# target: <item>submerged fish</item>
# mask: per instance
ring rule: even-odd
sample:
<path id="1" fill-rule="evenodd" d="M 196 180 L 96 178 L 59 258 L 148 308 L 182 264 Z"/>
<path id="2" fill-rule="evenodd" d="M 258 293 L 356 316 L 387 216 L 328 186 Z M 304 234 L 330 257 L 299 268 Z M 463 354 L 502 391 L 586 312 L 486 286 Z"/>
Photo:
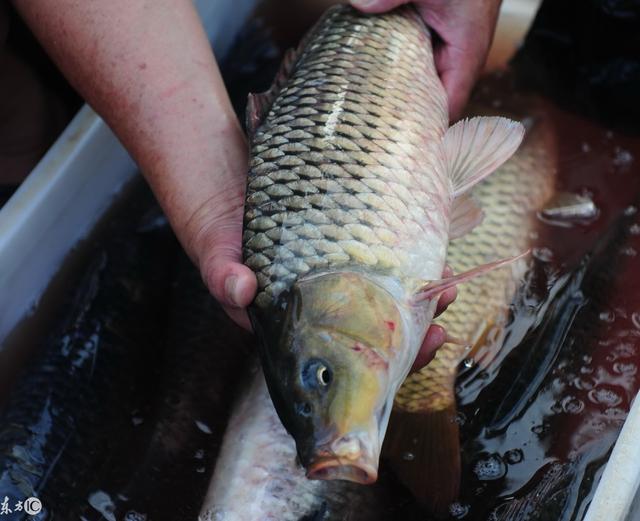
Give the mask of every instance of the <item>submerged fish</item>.
<path id="1" fill-rule="evenodd" d="M 229 416 L 237 386 L 238 376 L 252 359 L 249 355 L 251 345 L 249 334 L 231 322 L 204 285 L 198 271 L 184 255 L 179 259 L 171 297 L 171 304 L 166 328 L 161 328 L 167 346 L 153 355 L 161 362 L 163 372 L 150 385 L 151 403 L 136 414 L 136 440 L 125 439 L 111 465 L 109 475 L 103 478 L 100 486 L 115 519 L 195 519 L 204 498 Z M 89 520 L 97 519 L 96 512 L 84 511 L 81 518 Z"/>
<path id="2" fill-rule="evenodd" d="M 381 16 L 364 15 L 347 6 L 330 9 L 295 53 L 288 54 L 270 92 L 250 98 L 248 114 L 252 145 L 243 242 L 245 263 L 258 274 L 258 294 L 250 310 L 253 326 L 261 340 L 261 357 L 267 384 L 280 419 L 296 442 L 297 452 L 311 479 L 347 479 L 363 483 L 375 482 L 380 449 L 396 392 L 413 363 L 434 314 L 438 294 L 455 283 L 504 263 L 499 262 L 441 281 L 449 238 L 469 231 L 481 219 L 481 212 L 464 193 L 509 157 L 522 140 L 523 126 L 503 118 L 479 118 L 459 123 L 448 129 L 446 96 L 435 70 L 429 32 L 413 7 L 403 7 Z"/>
<path id="3" fill-rule="evenodd" d="M 14 502 L 33 496 L 41 498 L 44 506 L 37 519 L 79 518 L 77 511 L 86 501 L 130 421 L 138 375 L 149 367 L 148 359 L 159 341 L 156 324 L 163 321 L 163 303 L 168 289 L 168 266 L 176 245 L 165 222 L 164 226 L 149 225 L 146 217 L 139 221 L 141 208 L 137 208 L 107 228 L 109 236 L 93 254 L 73 295 L 60 307 L 65 315 L 55 334 L 50 336 L 15 386 L 0 417 L 0 499 L 7 496 L 11 502 L 9 508 L 14 510 Z M 16 510 L 9 519 L 33 519 L 24 512 Z M 137 232 L 132 223 L 141 222 Z M 138 206 L 139 198 L 130 204 Z"/>
<path id="4" fill-rule="evenodd" d="M 460 447 L 456 414 L 455 382 L 459 364 L 465 359 L 474 355 L 485 363 L 502 344 L 510 305 L 523 276 L 523 264 L 514 264 L 512 270 L 498 270 L 459 286 L 457 299 L 438 321 L 451 336 L 464 340 L 476 348 L 471 353 L 466 345 L 447 343 L 439 350 L 431 363 L 407 378 L 397 395 L 385 448 L 385 455 L 403 483 L 410 488 L 416 497 L 437 512 L 445 511 L 457 495 L 460 478 Z M 484 211 L 484 221 L 465 236 L 451 242 L 446 259 L 455 272 L 462 272 L 497 256 L 510 256 L 533 245 L 531 237 L 536 228 L 536 213 L 552 195 L 556 172 L 556 153 L 553 129 L 542 113 L 532 120 L 523 144 L 513 157 L 487 179 L 475 187 L 472 194 Z"/>
<path id="5" fill-rule="evenodd" d="M 521 498 L 517 499 L 510 499 L 498 507 L 491 513 L 489 518 L 493 521 L 556 521 L 560 520 L 570 493 L 570 488 L 574 480 L 575 465 L 568 463 L 561 463 L 555 462 L 550 464 L 533 489 Z"/>
<path id="6" fill-rule="evenodd" d="M 303 469 L 297 464 L 295 443 L 287 433 L 278 418 L 268 393 L 262 372 L 258 371 L 252 380 L 251 386 L 237 405 L 229 423 L 211 484 L 199 520 L 204 521 L 349 521 L 386 519 L 380 490 L 342 481 L 326 481 L 308 480 Z"/>

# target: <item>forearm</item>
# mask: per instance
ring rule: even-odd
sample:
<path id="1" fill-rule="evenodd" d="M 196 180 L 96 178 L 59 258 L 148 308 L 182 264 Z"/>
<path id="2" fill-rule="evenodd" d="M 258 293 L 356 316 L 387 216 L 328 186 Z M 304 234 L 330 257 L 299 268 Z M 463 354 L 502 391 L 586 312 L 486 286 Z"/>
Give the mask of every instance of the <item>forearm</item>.
<path id="1" fill-rule="evenodd" d="M 229 102 L 215 62 L 191 0 L 114 0 L 95 2 L 64 0 L 15 0 L 15 5 L 48 52 L 72 84 L 112 128 L 140 166 L 169 217 L 184 246 L 195 261 L 204 262 L 211 231 L 207 218 L 208 209 L 224 198 L 226 205 L 231 198 L 240 211 L 244 198 L 236 178 L 246 172 L 246 148 L 243 135 Z"/>

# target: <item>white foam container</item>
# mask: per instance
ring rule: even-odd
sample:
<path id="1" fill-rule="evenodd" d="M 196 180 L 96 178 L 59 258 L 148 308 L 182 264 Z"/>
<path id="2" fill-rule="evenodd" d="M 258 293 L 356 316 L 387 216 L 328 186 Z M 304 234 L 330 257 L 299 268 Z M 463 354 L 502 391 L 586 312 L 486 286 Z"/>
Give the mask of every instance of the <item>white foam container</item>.
<path id="1" fill-rule="evenodd" d="M 125 183 L 138 173 L 136 165 L 104 122 L 85 104 L 13 196 L 0 211 L 0 346 L 6 336 L 33 308 L 72 247 L 89 233 Z M 235 37 L 254 7 L 255 0 L 196 0 L 196 5 L 216 55 L 220 59 L 225 56 Z"/>
<path id="2" fill-rule="evenodd" d="M 583 521 L 640 521 L 640 499 L 638 495 L 640 482 L 640 400 L 637 394 L 609 459 L 590 505 L 586 513 Z"/>
<path id="3" fill-rule="evenodd" d="M 138 172 L 135 164 L 106 125 L 86 104 L 10 200 L 0 211 L 0 347 L 7 334 L 34 306 L 72 247 L 89 233 L 125 183 Z M 640 500 L 637 496 L 640 482 L 640 400 L 636 399 L 607 465 L 590 506 L 583 521 L 640 521 Z M 257 0 L 197 0 L 196 4 L 217 57 L 223 58 Z M 507 14 L 515 14 L 507 9 L 524 3 L 538 4 L 538 0 L 507 0 L 502 8 Z"/>

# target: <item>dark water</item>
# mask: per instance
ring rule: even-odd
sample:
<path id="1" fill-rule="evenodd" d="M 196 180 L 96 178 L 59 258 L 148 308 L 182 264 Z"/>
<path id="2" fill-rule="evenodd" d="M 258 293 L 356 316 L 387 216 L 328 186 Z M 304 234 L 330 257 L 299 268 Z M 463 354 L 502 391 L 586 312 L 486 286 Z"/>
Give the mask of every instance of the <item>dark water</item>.
<path id="1" fill-rule="evenodd" d="M 513 306 L 513 316 L 501 354 L 487 370 L 462 370 L 458 383 L 458 396 L 461 406 L 464 470 L 462 498 L 451 512 L 468 519 L 525 520 L 577 520 L 582 519 L 639 384 L 636 374 L 640 358 L 640 218 L 637 207 L 640 202 L 640 139 L 601 126 L 549 102 L 545 113 L 551 116 L 558 135 L 558 190 L 590 195 L 598 208 L 598 218 L 591 223 L 564 227 L 540 221 L 534 265 L 526 284 Z M 519 102 L 515 84 L 522 88 L 522 79 L 509 74 L 491 79 L 477 96 L 498 105 Z"/>
<path id="2" fill-rule="evenodd" d="M 39 312 L 52 316 L 28 323 L 40 331 L 18 331 L 22 348 L 32 354 L 26 362 L 13 358 L 14 382 L 0 406 L 0 513 L 6 497 L 6 519 L 31 519 L 15 506 L 31 497 L 40 498 L 44 507 L 36 519 L 129 519 L 196 519 L 204 497 L 236 391 L 253 359 L 250 336 L 231 323 L 203 285 L 198 272 L 183 254 L 178 255 L 177 242 L 147 188 L 139 181 L 127 191 L 96 232 L 72 257 L 74 270 Z"/>
<path id="3" fill-rule="evenodd" d="M 99 480 L 100 470 L 109 466 L 117 450 L 120 432 L 131 422 L 130 415 L 144 394 L 141 379 L 159 336 L 153 325 L 163 321 L 171 262 L 176 249 L 176 243 L 151 197 L 147 193 L 130 201 L 117 218 L 107 224 L 104 243 L 87 248 L 84 266 L 78 271 L 75 281 L 62 295 L 54 311 L 54 324 L 48 332 L 32 337 L 34 346 L 22 346 L 33 353 L 32 359 L 23 368 L 16 368 L 16 380 L 0 411 L 0 491 L 13 503 L 34 496 L 41 498 L 46 506 L 40 517 L 54 518 L 73 511 Z M 17 519 L 25 517 L 17 511 L 12 516 Z"/>
<path id="4" fill-rule="evenodd" d="M 169 314 L 166 326 L 160 328 L 166 336 L 157 346 L 156 360 L 160 371 L 148 384 L 148 398 L 132 417 L 132 431 L 120 441 L 119 455 L 102 475 L 99 484 L 82 508 L 82 519 L 159 519 L 196 519 L 207 488 L 236 391 L 251 360 L 249 335 L 230 323 L 201 282 L 198 272 L 184 256 L 176 264 L 169 304 Z"/>
<path id="5" fill-rule="evenodd" d="M 0 186 L 0 209 L 7 202 L 14 192 L 16 188 L 12 187 Z"/>
<path id="6" fill-rule="evenodd" d="M 451 518 L 485 521 L 581 520 L 638 386 L 640 354 L 640 138 L 603 126 L 549 99 L 543 106 L 557 132 L 558 190 L 590 195 L 599 210 L 595 220 L 566 227 L 540 220 L 534 264 L 513 306 L 513 314 L 500 355 L 487 368 L 461 367 L 458 387 L 463 455 L 463 480 L 460 501 L 450 507 Z M 64 440 L 41 437 L 38 443 L 56 450 L 40 458 L 41 473 L 60 472 L 64 479 L 43 482 L 36 494 L 44 500 L 51 519 L 163 520 L 195 519 L 210 476 L 235 392 L 249 362 L 250 339 L 230 326 L 204 289 L 185 259 L 167 262 L 166 288 L 150 285 L 165 297 L 152 299 L 159 315 L 136 324 L 141 359 L 134 351 L 108 370 L 118 374 L 105 395 L 104 383 L 86 388 L 86 398 L 109 396 L 90 403 L 69 394 L 59 407 L 70 417 L 86 418 L 86 429 L 70 430 L 75 449 L 67 452 Z M 236 109 L 242 116 L 247 94 L 268 89 L 287 41 L 296 41 L 301 31 L 283 30 L 257 18 L 248 25 L 222 69 Z M 525 74 L 509 72 L 486 78 L 476 94 L 476 101 L 498 108 L 516 107 L 526 112 L 524 93 L 535 88 Z M 394 480 L 388 468 L 380 471 L 397 502 L 388 509 L 389 519 L 430 519 Z M 42 400 L 41 385 L 23 376 L 13 388 L 14 393 L 34 393 Z M 57 304 L 47 309 L 62 319 L 71 315 L 62 291 Z M 20 445 L 11 440 L 0 444 L 0 462 Z M 4 414 L 11 410 L 25 414 L 14 399 L 5 397 Z M 87 292 L 87 277 L 67 285 Z M 111 411 L 115 399 L 117 406 L 99 423 L 92 419 L 98 411 Z M 84 256 L 85 269 L 90 272 L 96 249 Z M 42 350 L 33 357 L 34 367 L 48 362 Z M 66 387 L 49 371 L 47 385 Z M 0 496 L 32 493 L 1 488 Z M 52 320 L 42 320 L 47 334 L 53 329 Z M 143 280 L 141 272 L 132 270 L 132 280 Z M 139 191 L 130 196 L 133 202 L 145 197 Z M 109 233 L 97 242 L 108 248 Z M 18 413 L 14 424 L 26 424 Z M 112 239 L 132 232 L 119 230 Z"/>

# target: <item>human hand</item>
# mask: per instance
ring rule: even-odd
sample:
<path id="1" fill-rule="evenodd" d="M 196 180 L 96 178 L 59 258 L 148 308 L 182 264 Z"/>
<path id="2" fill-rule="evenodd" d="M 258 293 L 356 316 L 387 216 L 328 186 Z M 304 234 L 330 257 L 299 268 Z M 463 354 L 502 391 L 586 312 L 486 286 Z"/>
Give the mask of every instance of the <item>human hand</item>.
<path id="1" fill-rule="evenodd" d="M 501 0 L 415 0 L 415 5 L 425 22 L 438 36 L 439 40 L 434 43 L 434 56 L 436 67 L 448 96 L 450 121 L 454 121 L 460 117 L 474 84 L 478 77 L 484 64 L 493 38 Z M 411 0 L 351 0 L 352 5 L 363 12 L 374 13 L 386 12 L 400 5 L 407 3 Z"/>
<path id="2" fill-rule="evenodd" d="M 239 159 L 237 163 L 242 166 L 233 175 L 221 176 L 220 181 L 227 181 L 216 191 L 211 193 L 211 197 L 203 202 L 193 214 L 185 227 L 185 236 L 189 238 L 185 247 L 199 267 L 203 279 L 209 290 L 233 320 L 245 329 L 251 329 L 246 309 L 255 296 L 257 288 L 257 280 L 252 270 L 243 264 L 241 251 L 243 218 L 247 166 L 246 159 Z M 240 156 L 246 158 L 246 149 L 236 140 L 229 140 L 226 144 Z"/>
<path id="3" fill-rule="evenodd" d="M 432 324 L 429 328 L 427 332 L 412 368 L 412 371 L 417 371 L 429 363 L 434 357 L 438 349 L 445 343 L 447 335 L 445 329 L 438 325 Z M 457 290 L 455 286 L 446 290 L 439 298 L 435 316 L 438 316 L 447 309 L 450 304 L 454 301 L 457 295 Z M 447 265 L 443 272 L 443 277 L 449 277 L 453 275 L 452 269 Z"/>
<path id="4" fill-rule="evenodd" d="M 74 87 L 106 121 L 136 161 L 164 210 L 178 238 L 190 257 L 199 268 L 209 289 L 235 321 L 246 328 L 250 327 L 245 308 L 254 297 L 257 285 L 255 274 L 241 263 L 241 241 L 247 166 L 247 146 L 243 131 L 235 115 L 199 17 L 191 0 L 154 0 L 152 10 L 145 1 L 115 0 L 94 3 L 71 0 L 14 0 L 14 5 Z"/>

